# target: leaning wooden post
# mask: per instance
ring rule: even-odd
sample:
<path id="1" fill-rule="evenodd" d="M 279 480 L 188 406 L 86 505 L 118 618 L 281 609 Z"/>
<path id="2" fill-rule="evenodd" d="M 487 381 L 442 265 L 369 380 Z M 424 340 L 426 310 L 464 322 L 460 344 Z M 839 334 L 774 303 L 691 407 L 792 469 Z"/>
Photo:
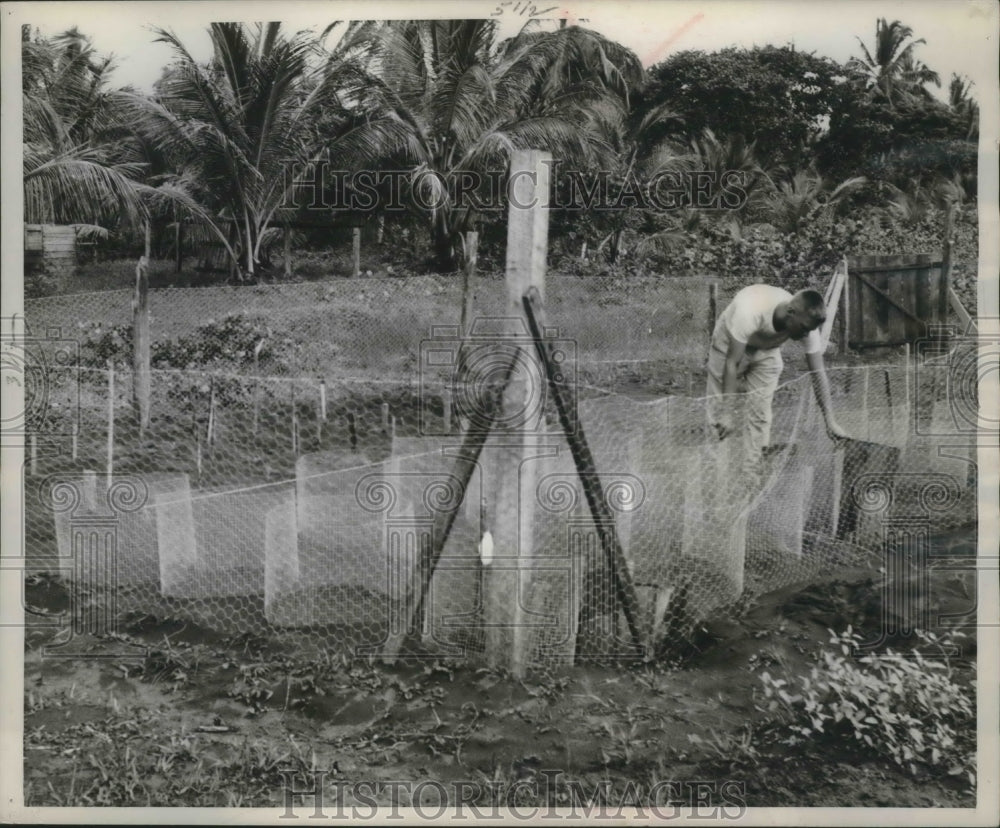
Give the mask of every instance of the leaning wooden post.
<path id="1" fill-rule="evenodd" d="M 114 365 L 111 359 L 107 360 L 108 376 L 108 411 L 107 434 L 106 460 L 107 482 L 108 488 L 112 486 L 114 444 L 114 421 L 115 389 L 115 378 Z"/>
<path id="2" fill-rule="evenodd" d="M 494 547 L 492 564 L 484 568 L 483 583 L 486 659 L 491 666 L 509 669 L 514 676 L 524 676 L 527 658 L 527 634 L 524 601 L 531 572 L 522 568 L 522 563 L 533 555 L 535 487 L 534 464 L 529 461 L 536 455 L 537 435 L 528 422 L 510 434 L 499 428 L 487 440 L 483 463 L 484 481 L 487 494 L 485 530 L 492 532 Z M 544 381 L 533 346 L 523 342 L 527 330 L 522 297 L 533 286 L 543 299 L 548 235 L 549 153 L 536 150 L 522 150 L 512 153 L 510 167 L 506 273 L 507 295 L 505 333 L 522 336 L 521 343 L 511 343 L 522 352 L 523 365 L 534 366 L 536 386 Z M 502 397 L 500 422 L 512 422 L 531 405 L 529 379 L 519 372 L 511 381 Z"/>
<path id="3" fill-rule="evenodd" d="M 133 396 L 138 415 L 140 436 L 144 435 L 150 421 L 151 378 L 150 359 L 150 324 L 148 302 L 148 258 L 144 256 L 140 259 L 136 269 L 136 277 L 133 301 Z"/>
<path id="4" fill-rule="evenodd" d="M 352 230 L 353 267 L 352 274 L 355 278 L 360 277 L 360 262 L 361 240 L 361 227 L 355 226 Z"/>

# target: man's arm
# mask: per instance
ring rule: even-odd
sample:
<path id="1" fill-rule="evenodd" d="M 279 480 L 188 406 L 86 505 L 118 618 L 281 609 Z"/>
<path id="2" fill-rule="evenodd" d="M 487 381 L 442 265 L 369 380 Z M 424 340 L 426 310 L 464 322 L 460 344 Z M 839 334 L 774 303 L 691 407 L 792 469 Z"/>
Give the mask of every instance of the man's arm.
<path id="1" fill-rule="evenodd" d="M 734 396 L 737 390 L 738 365 L 745 355 L 746 343 L 740 342 L 730 337 L 722 378 L 722 389 L 721 412 L 719 421 L 715 425 L 719 438 L 723 439 L 733 432 L 734 428 L 733 417 Z"/>
<path id="2" fill-rule="evenodd" d="M 813 389 L 824 418 L 828 435 L 834 440 L 848 438 L 847 434 L 836 421 L 833 412 L 829 381 L 825 369 L 824 361 L 822 352 L 806 353 L 806 359 L 812 381 Z"/>

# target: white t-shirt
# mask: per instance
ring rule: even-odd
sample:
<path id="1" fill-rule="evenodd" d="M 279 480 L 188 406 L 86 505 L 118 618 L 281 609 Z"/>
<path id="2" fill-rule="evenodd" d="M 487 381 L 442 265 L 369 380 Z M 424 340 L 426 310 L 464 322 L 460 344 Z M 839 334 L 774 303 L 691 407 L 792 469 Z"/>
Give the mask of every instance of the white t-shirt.
<path id="1" fill-rule="evenodd" d="M 781 288 L 763 284 L 755 284 L 741 289 L 719 317 L 730 336 L 737 341 L 759 350 L 764 350 L 778 347 L 785 341 L 797 342 L 775 331 L 773 324 L 774 310 L 778 305 L 791 299 L 792 294 Z M 824 350 L 819 329 L 809 332 L 805 338 L 797 341 L 807 354 L 820 353 Z"/>

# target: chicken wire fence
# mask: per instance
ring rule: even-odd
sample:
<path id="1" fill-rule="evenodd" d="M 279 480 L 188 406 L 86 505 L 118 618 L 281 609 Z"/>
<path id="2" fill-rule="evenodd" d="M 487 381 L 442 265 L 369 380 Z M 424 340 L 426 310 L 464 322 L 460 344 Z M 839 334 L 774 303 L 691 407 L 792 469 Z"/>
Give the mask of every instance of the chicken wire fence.
<path id="1" fill-rule="evenodd" d="M 379 379 L 405 383 L 424 368 L 420 358 L 438 340 L 455 340 L 466 300 L 474 310 L 474 317 L 490 322 L 507 316 L 506 286 L 502 277 L 474 276 L 466 297 L 461 277 L 417 276 L 266 285 L 155 289 L 148 292 L 152 366 L 161 369 L 203 369 L 266 376 Z M 583 278 L 552 274 L 546 280 L 546 308 L 573 344 L 580 363 L 593 372 L 603 365 L 641 363 L 670 355 L 671 360 L 700 365 L 709 310 L 709 291 L 716 278 Z M 119 290 L 28 299 L 24 305 L 30 340 L 44 344 L 55 341 L 72 348 L 85 364 L 102 369 L 109 358 L 123 367 L 131 364 L 132 290 Z"/>
<path id="2" fill-rule="evenodd" d="M 389 372 L 373 378 L 254 376 L 216 370 L 152 370 L 151 423 L 140 431 L 133 412 L 131 371 L 82 365 L 71 343 L 50 335 L 34 345 L 46 370 L 33 395 L 25 473 L 25 553 L 30 571 L 59 571 L 76 596 L 79 628 L 99 632 L 124 612 L 179 617 L 225 632 L 267 635 L 295 647 L 394 657 L 402 651 L 465 656 L 484 653 L 492 624 L 516 605 L 525 661 L 535 665 L 635 655 L 612 578 L 570 449 L 539 376 L 531 454 L 525 459 L 501 439 L 488 441 L 467 487 L 456 472 L 478 378 L 456 383 L 446 364 L 399 380 Z M 643 632 L 652 646 L 686 638 L 703 618 L 775 588 L 829 576 L 850 567 L 883 565 L 892 532 L 938 531 L 976 520 L 976 347 L 961 342 L 944 354 L 917 354 L 913 363 L 829 369 L 836 416 L 854 440 L 835 446 L 828 438 L 807 375 L 791 380 L 775 392 L 770 449 L 748 478 L 740 440 L 710 437 L 704 398 L 673 395 L 640 401 L 587 382 L 590 350 L 575 339 L 563 348 L 579 406 L 579 421 L 599 477 L 637 596 Z M 518 505 L 518 552 L 489 555 L 479 541 L 495 522 L 499 473 L 515 467 L 530 496 Z M 454 356 L 454 336 L 411 341 L 419 363 L 425 341 Z M 444 541 L 442 514 L 456 511 L 440 558 L 430 575 L 431 550 Z M 509 592 L 496 590 L 494 575 L 504 569 L 515 572 Z"/>

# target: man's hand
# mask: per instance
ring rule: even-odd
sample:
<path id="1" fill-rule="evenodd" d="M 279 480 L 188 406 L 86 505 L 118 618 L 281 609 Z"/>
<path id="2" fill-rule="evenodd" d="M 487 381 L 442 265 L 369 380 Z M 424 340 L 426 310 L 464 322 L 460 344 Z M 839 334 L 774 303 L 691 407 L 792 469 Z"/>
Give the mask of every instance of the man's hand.
<path id="1" fill-rule="evenodd" d="M 841 441 L 849 438 L 849 436 L 836 421 L 828 420 L 826 426 L 827 433 L 829 437 L 835 444 Z"/>
<path id="2" fill-rule="evenodd" d="M 723 440 L 728 436 L 733 433 L 734 429 L 733 423 L 731 415 L 725 414 L 719 416 L 712 425 L 718 436 L 719 440 Z"/>

